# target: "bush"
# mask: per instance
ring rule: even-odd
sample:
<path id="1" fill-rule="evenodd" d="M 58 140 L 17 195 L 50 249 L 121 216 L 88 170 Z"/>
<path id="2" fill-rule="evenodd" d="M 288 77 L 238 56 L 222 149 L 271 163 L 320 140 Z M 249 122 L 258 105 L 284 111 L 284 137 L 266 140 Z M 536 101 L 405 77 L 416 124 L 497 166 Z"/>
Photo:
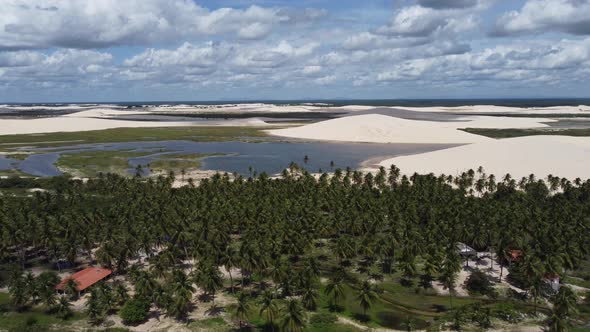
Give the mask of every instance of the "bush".
<path id="1" fill-rule="evenodd" d="M 523 320 L 522 314 L 513 304 L 509 303 L 497 303 L 494 308 L 492 312 L 493 316 L 502 320 L 512 323 L 517 323 Z"/>
<path id="2" fill-rule="evenodd" d="M 150 307 L 149 303 L 140 299 L 131 299 L 126 302 L 120 310 L 119 314 L 125 324 L 131 325 L 140 323 L 146 320 Z"/>
<path id="3" fill-rule="evenodd" d="M 468 290 L 471 294 L 487 295 L 491 297 L 495 297 L 495 292 L 492 284 L 485 273 L 479 270 L 475 270 L 468 278 L 466 282 L 466 286 Z"/>
<path id="4" fill-rule="evenodd" d="M 314 315 L 313 315 L 310 320 L 310 324 L 315 327 L 321 328 L 322 327 L 327 327 L 332 325 L 337 321 L 337 317 L 335 314 L 329 313 L 318 313 Z"/>

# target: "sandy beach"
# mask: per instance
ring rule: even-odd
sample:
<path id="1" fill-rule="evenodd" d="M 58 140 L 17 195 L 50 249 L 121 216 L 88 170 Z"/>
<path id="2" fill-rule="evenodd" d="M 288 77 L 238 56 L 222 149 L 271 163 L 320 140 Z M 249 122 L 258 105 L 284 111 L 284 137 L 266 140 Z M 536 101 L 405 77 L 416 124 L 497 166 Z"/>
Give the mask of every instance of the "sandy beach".
<path id="1" fill-rule="evenodd" d="M 494 140 L 416 155 L 399 157 L 386 160 L 379 164 L 388 168 L 393 164 L 400 168 L 404 173 L 426 173 L 458 175 L 470 169 L 476 170 L 480 166 L 484 167 L 485 173 L 503 176 L 508 173 L 515 179 L 535 174 L 537 178 L 543 178 L 549 175 L 564 177 L 572 180 L 578 178 L 586 179 L 590 178 L 590 137 L 544 136 L 529 136 L 499 140 Z"/>

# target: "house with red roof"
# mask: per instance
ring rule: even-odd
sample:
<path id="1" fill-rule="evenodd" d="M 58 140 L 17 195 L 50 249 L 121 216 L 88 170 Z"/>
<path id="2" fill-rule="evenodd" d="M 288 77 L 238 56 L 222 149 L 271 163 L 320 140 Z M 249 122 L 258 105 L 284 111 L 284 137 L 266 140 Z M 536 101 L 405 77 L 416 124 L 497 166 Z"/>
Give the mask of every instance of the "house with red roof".
<path id="1" fill-rule="evenodd" d="M 68 277 L 64 279 L 57 285 L 56 285 L 55 289 L 59 291 L 64 291 L 65 287 L 69 280 L 74 280 L 76 283 L 76 289 L 79 293 L 85 290 L 98 282 L 107 278 L 112 274 L 112 270 L 107 269 L 98 267 L 90 267 L 83 270 L 79 271 Z"/>

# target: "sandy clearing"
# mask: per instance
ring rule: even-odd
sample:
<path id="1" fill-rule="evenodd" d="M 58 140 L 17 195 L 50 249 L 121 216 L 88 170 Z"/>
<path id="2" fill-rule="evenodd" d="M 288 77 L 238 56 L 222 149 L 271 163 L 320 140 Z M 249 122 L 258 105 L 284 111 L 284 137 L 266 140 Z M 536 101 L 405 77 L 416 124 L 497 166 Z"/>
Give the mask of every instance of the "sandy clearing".
<path id="1" fill-rule="evenodd" d="M 417 155 L 397 157 L 383 161 L 380 165 L 387 167 L 394 164 L 404 172 L 410 172 L 458 175 L 465 171 L 483 166 L 487 173 L 502 177 L 509 172 L 515 180 L 533 173 L 540 179 L 550 174 L 571 179 L 579 178 L 590 178 L 590 137 L 544 136 L 530 136 L 499 140 L 490 140 L 485 142 L 446 149 Z"/>

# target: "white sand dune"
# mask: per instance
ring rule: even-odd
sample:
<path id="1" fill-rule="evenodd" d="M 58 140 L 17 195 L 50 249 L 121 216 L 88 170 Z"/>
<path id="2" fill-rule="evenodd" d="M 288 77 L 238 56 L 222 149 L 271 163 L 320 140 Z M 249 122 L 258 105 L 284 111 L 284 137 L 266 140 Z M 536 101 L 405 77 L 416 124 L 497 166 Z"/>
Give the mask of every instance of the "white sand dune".
<path id="1" fill-rule="evenodd" d="M 492 139 L 483 136 L 471 134 L 457 129 L 462 128 L 530 128 L 547 127 L 542 122 L 549 122 L 553 120 L 528 118 L 486 117 L 482 116 L 466 117 L 453 122 L 440 122 L 403 119 L 379 114 L 369 114 L 365 115 L 350 116 L 293 128 L 274 130 L 268 132 L 274 135 L 295 138 L 311 139 L 335 141 L 362 142 L 389 143 L 429 143 L 452 144 L 484 142 Z"/>
<path id="2" fill-rule="evenodd" d="M 463 113 L 504 113 L 511 114 L 515 113 L 524 114 L 569 114 L 590 113 L 590 106 L 586 105 L 572 106 L 531 107 L 524 108 L 520 107 L 514 107 L 490 105 L 471 105 L 467 106 L 447 107 L 417 107 L 395 106 L 393 108 L 421 112 L 440 112 Z"/>
<path id="3" fill-rule="evenodd" d="M 335 141 L 390 143 L 439 143 L 443 144 L 462 143 L 470 143 L 486 141 L 491 139 L 482 136 L 471 134 L 448 127 L 443 122 L 437 122 L 410 120 L 375 114 L 352 116 L 329 120 L 299 127 L 275 130 L 270 130 L 270 134 L 287 137 Z"/>
<path id="4" fill-rule="evenodd" d="M 590 137 L 549 136 L 529 136 L 508 139 L 494 140 L 416 155 L 397 157 L 383 161 L 380 165 L 388 167 L 393 164 L 409 174 L 416 172 L 423 174 L 429 173 L 457 175 L 470 169 L 476 170 L 479 166 L 483 166 L 487 174 L 493 174 L 500 178 L 508 173 L 517 179 L 534 173 L 538 178 L 542 178 L 550 174 L 571 179 L 579 177 L 585 179 L 590 178 Z"/>
<path id="5" fill-rule="evenodd" d="M 105 119 L 94 117 L 90 117 L 60 116 L 62 117 L 29 119 L 0 119 L 0 135 L 25 134 L 35 134 L 57 132 L 71 132 L 99 130 L 118 128 L 167 127 L 212 126 L 249 126 L 254 127 L 271 126 L 259 119 L 241 119 L 226 121 L 182 122 L 142 121 L 129 121 L 123 120 Z"/>
<path id="6" fill-rule="evenodd" d="M 57 117 L 53 118 L 25 119 L 4 119 L 0 120 L 0 135 L 25 134 L 45 133 L 56 132 L 70 132 L 99 130 L 115 128 L 159 127 L 189 126 L 191 123 L 183 122 L 128 121 L 92 118 L 72 117 Z"/>

